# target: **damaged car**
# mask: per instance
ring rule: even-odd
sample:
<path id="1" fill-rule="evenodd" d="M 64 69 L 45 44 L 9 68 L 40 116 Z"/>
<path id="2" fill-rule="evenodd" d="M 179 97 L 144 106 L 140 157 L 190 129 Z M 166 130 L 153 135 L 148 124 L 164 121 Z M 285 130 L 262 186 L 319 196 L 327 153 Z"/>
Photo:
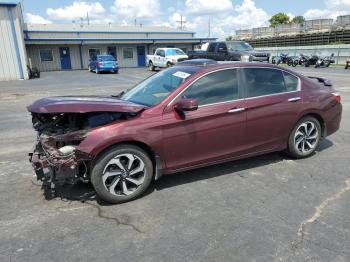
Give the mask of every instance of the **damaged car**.
<path id="1" fill-rule="evenodd" d="M 38 179 L 42 181 L 46 196 L 54 196 L 57 188 L 65 184 L 74 184 L 80 181 L 91 182 L 98 196 L 105 201 L 112 203 L 119 203 L 132 200 L 142 195 L 153 181 L 164 175 L 242 158 L 278 151 L 285 151 L 295 158 L 303 158 L 311 156 L 315 151 L 321 139 L 337 131 L 340 125 L 342 109 L 340 96 L 333 87 L 329 80 L 321 78 L 310 78 L 286 69 L 267 64 L 232 62 L 223 64 L 213 64 L 201 63 L 174 66 L 151 76 L 127 91 L 114 96 L 80 96 L 50 97 L 41 99 L 28 106 L 28 110 L 32 115 L 33 126 L 37 133 L 37 140 L 33 151 L 29 155 Z"/>

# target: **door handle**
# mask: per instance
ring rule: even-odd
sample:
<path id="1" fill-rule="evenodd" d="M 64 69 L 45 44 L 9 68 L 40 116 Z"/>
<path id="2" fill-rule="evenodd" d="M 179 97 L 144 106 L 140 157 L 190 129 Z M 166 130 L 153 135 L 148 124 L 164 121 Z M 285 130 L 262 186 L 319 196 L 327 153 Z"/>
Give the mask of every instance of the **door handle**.
<path id="1" fill-rule="evenodd" d="M 289 97 L 288 102 L 296 102 L 302 99 L 300 98 L 302 97 L 292 97 L 294 98 L 290 98 Z"/>
<path id="2" fill-rule="evenodd" d="M 245 110 L 245 108 L 233 108 L 229 110 L 228 113 L 236 113 L 241 112 Z"/>

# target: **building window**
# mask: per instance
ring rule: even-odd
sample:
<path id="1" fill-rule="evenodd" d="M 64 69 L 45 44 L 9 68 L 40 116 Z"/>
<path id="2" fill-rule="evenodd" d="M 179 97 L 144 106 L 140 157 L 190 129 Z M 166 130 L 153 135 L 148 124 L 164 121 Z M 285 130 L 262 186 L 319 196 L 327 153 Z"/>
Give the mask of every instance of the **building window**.
<path id="1" fill-rule="evenodd" d="M 53 51 L 50 49 L 46 50 L 39 50 L 40 58 L 41 62 L 52 62 L 53 60 Z"/>
<path id="2" fill-rule="evenodd" d="M 133 48 L 123 48 L 123 58 L 126 59 L 133 59 Z"/>
<path id="3" fill-rule="evenodd" d="M 89 51 L 89 57 L 91 60 L 95 60 L 97 55 L 100 55 L 100 49 L 96 48 L 91 48 L 87 51 Z"/>

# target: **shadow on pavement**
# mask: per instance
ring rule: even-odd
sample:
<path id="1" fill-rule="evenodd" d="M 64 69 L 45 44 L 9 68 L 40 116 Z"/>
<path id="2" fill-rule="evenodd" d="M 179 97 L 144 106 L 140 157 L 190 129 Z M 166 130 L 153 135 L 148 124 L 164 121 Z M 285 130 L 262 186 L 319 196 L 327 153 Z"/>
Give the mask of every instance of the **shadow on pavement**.
<path id="1" fill-rule="evenodd" d="M 165 175 L 159 180 L 154 182 L 149 188 L 143 196 L 150 194 L 155 190 L 160 190 L 180 185 L 199 181 L 223 175 L 237 175 L 243 177 L 240 173 L 240 171 L 246 170 L 279 162 L 290 159 L 285 153 L 278 152 L 245 159 L 232 161 L 230 162 L 192 170 L 176 174 Z M 65 185 L 56 189 L 56 197 L 69 201 L 79 201 L 83 202 L 88 201 L 94 201 L 103 206 L 111 204 L 105 202 L 97 197 L 91 184 L 80 182 L 74 185 Z M 317 152 L 321 152 L 332 146 L 333 144 L 330 140 L 325 139 L 320 142 Z"/>

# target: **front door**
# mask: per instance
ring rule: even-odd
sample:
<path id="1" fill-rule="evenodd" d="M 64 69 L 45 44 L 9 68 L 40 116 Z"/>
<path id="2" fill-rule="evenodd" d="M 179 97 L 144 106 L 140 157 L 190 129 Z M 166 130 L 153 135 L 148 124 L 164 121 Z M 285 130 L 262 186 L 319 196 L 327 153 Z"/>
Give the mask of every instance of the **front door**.
<path id="1" fill-rule="evenodd" d="M 169 105 L 164 114 L 163 136 L 166 164 L 168 169 L 173 170 L 184 168 L 188 166 L 198 165 L 206 163 L 218 161 L 240 155 L 244 152 L 246 140 L 246 123 L 245 100 L 241 98 L 241 94 L 238 83 L 238 69 L 226 69 L 220 71 L 214 72 L 204 76 L 195 82 L 183 92 L 177 100 L 182 98 L 192 98 L 198 101 L 199 107 L 196 111 L 186 112 L 184 119 L 177 119 L 173 110 L 170 110 L 173 105 Z"/>
<path id="2" fill-rule="evenodd" d="M 245 82 L 244 87 L 246 99 L 248 150 L 252 152 L 257 152 L 282 148 L 287 144 L 289 134 L 303 109 L 302 104 L 302 98 L 299 81 L 298 77 L 279 69 L 263 68 L 244 68 Z"/>
<path id="3" fill-rule="evenodd" d="M 138 66 L 141 67 L 145 66 L 145 58 L 146 60 L 145 53 L 145 47 L 143 46 L 137 46 L 137 56 Z"/>
<path id="4" fill-rule="evenodd" d="M 60 47 L 59 49 L 61 64 L 61 69 L 64 70 L 68 70 L 72 69 L 71 67 L 71 63 L 70 52 L 69 47 Z"/>
<path id="5" fill-rule="evenodd" d="M 114 46 L 109 46 L 111 47 L 107 47 L 107 54 L 111 55 L 112 56 L 117 60 L 117 58 L 116 47 Z"/>

